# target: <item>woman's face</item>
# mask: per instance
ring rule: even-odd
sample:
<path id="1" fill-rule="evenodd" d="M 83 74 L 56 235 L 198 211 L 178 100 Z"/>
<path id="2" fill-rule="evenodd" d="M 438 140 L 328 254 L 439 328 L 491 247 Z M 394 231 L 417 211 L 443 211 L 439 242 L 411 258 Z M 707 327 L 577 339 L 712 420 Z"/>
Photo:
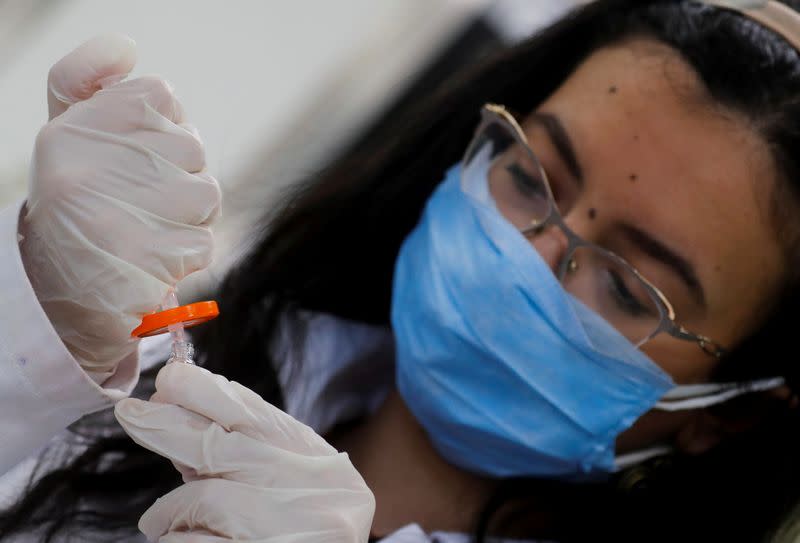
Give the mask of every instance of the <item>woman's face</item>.
<path id="1" fill-rule="evenodd" d="M 566 224 L 578 235 L 623 257 L 664 293 L 674 307 L 677 323 L 730 348 L 758 326 L 782 279 L 783 257 L 769 212 L 776 171 L 765 142 L 740 115 L 714 104 L 690 67 L 672 50 L 651 40 L 639 39 L 599 50 L 587 59 L 534 113 L 520 120 L 531 146 L 548 175 L 556 201 Z M 694 344 L 661 333 L 641 348 L 679 383 L 707 382 L 717 361 Z M 561 230 L 552 227 L 530 240 L 554 269 L 567 246 Z"/>
<path id="2" fill-rule="evenodd" d="M 555 199 L 566 224 L 578 235 L 621 256 L 664 293 L 675 310 L 677 323 L 730 348 L 756 327 L 782 276 L 782 254 L 769 213 L 776 172 L 764 140 L 738 115 L 713 104 L 690 67 L 670 48 L 642 39 L 599 50 L 589 58 L 532 114 L 520 121 L 531 146 L 548 175 Z M 707 380 L 717 361 L 694 344 L 662 333 L 641 347 L 680 384 Z M 560 229 L 550 228 L 530 240 L 554 269 L 564 253 L 567 241 Z M 506 199 L 497 199 L 502 212 L 513 214 Z"/>

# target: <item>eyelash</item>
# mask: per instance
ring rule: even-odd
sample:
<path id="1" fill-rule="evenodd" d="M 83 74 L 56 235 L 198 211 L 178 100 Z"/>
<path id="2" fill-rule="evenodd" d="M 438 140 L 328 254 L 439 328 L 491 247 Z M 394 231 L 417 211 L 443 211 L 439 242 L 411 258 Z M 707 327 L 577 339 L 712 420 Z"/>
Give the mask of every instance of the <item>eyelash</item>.
<path id="1" fill-rule="evenodd" d="M 506 166 L 506 169 L 511 175 L 515 184 L 522 194 L 529 197 L 533 196 L 540 197 L 546 197 L 546 193 L 542 184 L 533 182 L 531 176 L 517 163 L 515 162 Z"/>
<path id="2" fill-rule="evenodd" d="M 609 288 L 612 290 L 612 296 L 621 309 L 633 316 L 639 316 L 651 313 L 630 291 L 624 283 L 619 274 L 612 270 L 608 270 L 610 282 Z"/>

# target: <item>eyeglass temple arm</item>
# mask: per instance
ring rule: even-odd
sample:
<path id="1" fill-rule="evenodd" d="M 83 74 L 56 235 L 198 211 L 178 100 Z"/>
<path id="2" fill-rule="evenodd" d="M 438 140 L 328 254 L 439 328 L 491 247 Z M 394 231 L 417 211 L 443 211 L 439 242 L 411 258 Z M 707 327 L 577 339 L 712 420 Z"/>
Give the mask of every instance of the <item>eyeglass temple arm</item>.
<path id="1" fill-rule="evenodd" d="M 704 352 L 716 358 L 720 358 L 727 352 L 720 345 L 709 338 L 708 337 L 692 333 L 683 327 L 677 324 L 669 330 L 671 336 L 681 339 L 696 342 Z"/>

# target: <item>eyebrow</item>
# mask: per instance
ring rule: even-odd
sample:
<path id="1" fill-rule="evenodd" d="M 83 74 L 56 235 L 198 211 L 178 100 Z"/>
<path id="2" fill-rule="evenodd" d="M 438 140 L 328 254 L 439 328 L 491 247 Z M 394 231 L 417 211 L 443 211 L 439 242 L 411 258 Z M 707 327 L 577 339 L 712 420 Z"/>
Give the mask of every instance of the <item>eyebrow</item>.
<path id="1" fill-rule="evenodd" d="M 688 288 L 695 302 L 702 308 L 706 308 L 706 301 L 705 294 L 694 268 L 689 261 L 672 250 L 649 234 L 631 225 L 623 225 L 623 232 L 632 243 L 638 246 L 640 250 L 671 268 L 679 275 Z M 552 113 L 540 112 L 535 112 L 529 118 L 544 128 L 561 158 L 573 176 L 582 184 L 584 179 L 583 172 L 578 160 L 572 142 L 559 118 Z"/>
<path id="2" fill-rule="evenodd" d="M 665 265 L 673 269 L 681 278 L 688 288 L 695 301 L 700 307 L 705 308 L 706 304 L 705 294 L 694 268 L 689 261 L 672 250 L 649 234 L 631 225 L 623 225 L 622 230 L 624 235 L 643 252 L 660 261 Z"/>
<path id="3" fill-rule="evenodd" d="M 576 155 L 574 147 L 563 125 L 558 117 L 554 114 L 541 112 L 536 112 L 531 115 L 530 119 L 544 128 L 548 134 L 562 160 L 566 165 L 572 175 L 579 181 L 583 182 L 583 172 Z"/>

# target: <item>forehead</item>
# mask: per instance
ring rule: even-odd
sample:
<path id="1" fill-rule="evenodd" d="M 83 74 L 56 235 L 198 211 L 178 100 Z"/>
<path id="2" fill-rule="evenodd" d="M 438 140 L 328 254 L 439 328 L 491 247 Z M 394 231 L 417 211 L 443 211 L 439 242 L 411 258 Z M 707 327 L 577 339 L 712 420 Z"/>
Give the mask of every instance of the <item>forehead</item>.
<path id="1" fill-rule="evenodd" d="M 726 311 L 743 304 L 750 310 L 765 294 L 765 285 L 774 283 L 780 272 L 781 252 L 769 218 L 770 203 L 776 174 L 766 143 L 742 116 L 714 103 L 693 71 L 672 48 L 644 39 L 604 48 L 587 58 L 553 95 L 538 109 L 559 116 L 573 142 L 586 179 L 586 190 L 595 192 L 599 210 L 643 227 L 686 255 L 694 264 L 713 308 Z M 740 293 L 735 299 L 730 292 Z"/>

